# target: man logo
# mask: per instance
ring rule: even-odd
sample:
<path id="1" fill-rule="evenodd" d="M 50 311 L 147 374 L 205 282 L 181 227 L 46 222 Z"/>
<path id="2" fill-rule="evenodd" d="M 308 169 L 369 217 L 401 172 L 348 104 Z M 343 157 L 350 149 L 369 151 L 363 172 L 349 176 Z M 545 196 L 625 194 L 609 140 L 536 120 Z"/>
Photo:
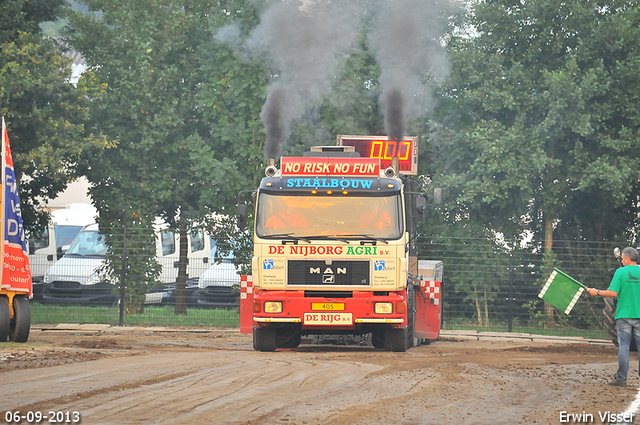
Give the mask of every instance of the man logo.
<path id="1" fill-rule="evenodd" d="M 376 260 L 374 263 L 374 270 L 377 271 L 384 271 L 385 269 L 385 261 L 381 260 Z"/>
<path id="2" fill-rule="evenodd" d="M 310 274 L 319 274 L 321 273 L 320 268 L 310 268 L 309 271 Z M 345 268 L 337 268 L 337 274 L 347 274 L 347 269 Z M 324 272 L 324 274 L 334 274 L 333 270 L 330 268 L 326 268 Z"/>
<path id="3" fill-rule="evenodd" d="M 309 274 L 313 275 L 314 274 L 322 275 L 322 284 L 336 284 L 336 279 L 335 274 L 332 268 L 330 267 L 325 268 L 322 272 L 320 267 L 316 268 L 310 267 L 309 270 Z M 337 267 L 336 271 L 338 275 L 347 275 L 347 268 L 343 268 Z"/>
<path id="4" fill-rule="evenodd" d="M 274 260 L 272 259 L 264 259 L 263 262 L 263 269 L 266 270 L 273 270 L 274 268 Z"/>

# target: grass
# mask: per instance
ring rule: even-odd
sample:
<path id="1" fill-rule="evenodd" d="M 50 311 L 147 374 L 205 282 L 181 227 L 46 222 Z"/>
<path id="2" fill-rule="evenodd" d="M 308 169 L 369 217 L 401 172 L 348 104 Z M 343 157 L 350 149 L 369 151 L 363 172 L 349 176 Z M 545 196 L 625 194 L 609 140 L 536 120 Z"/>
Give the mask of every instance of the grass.
<path id="1" fill-rule="evenodd" d="M 239 313 L 237 309 L 231 310 L 224 310 L 188 308 L 186 315 L 174 315 L 174 306 L 170 305 L 156 306 L 145 306 L 144 313 L 140 314 L 124 314 L 124 324 L 128 326 L 202 327 L 225 328 L 239 328 Z M 31 303 L 31 324 L 53 324 L 62 323 L 85 324 L 100 324 L 119 325 L 119 306 L 84 306 L 78 305 L 66 306 L 47 304 Z M 573 336 L 601 339 L 610 339 L 604 329 L 592 329 L 582 330 L 561 326 L 552 329 L 513 322 L 512 331 L 516 333 L 526 333 L 544 335 Z M 478 326 L 477 321 L 471 320 L 465 318 L 445 317 L 445 330 L 468 330 L 502 332 L 508 331 L 508 324 L 504 322 L 493 322 L 486 326 Z"/>
<path id="2" fill-rule="evenodd" d="M 174 306 L 167 305 L 163 306 L 145 306 L 144 312 L 140 314 L 124 314 L 124 324 L 128 326 L 173 326 L 196 327 L 209 327 L 228 328 L 239 327 L 239 314 L 237 309 L 231 310 L 223 310 L 188 308 L 186 315 L 175 315 Z M 47 304 L 31 303 L 31 324 L 53 324 L 62 323 L 85 324 L 100 324 L 119 325 L 119 306 L 84 306 L 78 305 L 66 306 Z"/>
<path id="3" fill-rule="evenodd" d="M 558 325 L 556 328 L 550 329 L 539 326 L 517 324 L 513 322 L 512 333 L 525 333 L 541 335 L 572 336 L 597 339 L 610 339 L 605 329 L 588 329 L 582 330 Z M 445 325 L 444 329 L 451 330 L 475 330 L 479 332 L 508 332 L 508 324 L 500 322 L 493 322 L 486 326 L 479 326 L 477 321 L 460 318 L 445 318 Z"/>

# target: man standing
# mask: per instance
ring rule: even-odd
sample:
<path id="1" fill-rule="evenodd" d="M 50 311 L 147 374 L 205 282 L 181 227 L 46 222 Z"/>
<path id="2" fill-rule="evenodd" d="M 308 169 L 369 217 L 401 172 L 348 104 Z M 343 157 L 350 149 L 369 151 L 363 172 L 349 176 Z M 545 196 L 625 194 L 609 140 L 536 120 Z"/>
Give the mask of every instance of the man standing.
<path id="1" fill-rule="evenodd" d="M 609 385 L 618 386 L 626 386 L 627 377 L 629 366 L 629 354 L 632 337 L 636 342 L 636 346 L 640 348 L 640 269 L 637 265 L 639 257 L 638 251 L 630 246 L 622 250 L 621 261 L 623 266 L 616 271 L 607 290 L 598 290 L 594 288 L 586 288 L 590 295 L 594 296 L 599 295 L 605 297 L 618 297 L 615 318 L 619 348 L 618 357 L 618 369 L 616 379 L 610 382 Z M 640 374 L 640 358 L 639 360 L 639 376 Z"/>

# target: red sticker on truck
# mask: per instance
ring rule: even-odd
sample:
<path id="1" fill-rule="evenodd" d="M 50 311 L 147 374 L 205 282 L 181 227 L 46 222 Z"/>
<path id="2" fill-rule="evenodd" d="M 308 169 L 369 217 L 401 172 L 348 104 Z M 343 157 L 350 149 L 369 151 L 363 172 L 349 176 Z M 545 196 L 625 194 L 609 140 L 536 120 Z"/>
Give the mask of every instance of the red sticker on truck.
<path id="1" fill-rule="evenodd" d="M 328 157 L 318 158 L 296 157 L 282 157 L 281 161 L 282 175 L 310 175 L 319 176 L 323 175 L 340 176 L 379 176 L 380 168 L 380 160 L 376 158 L 344 158 L 338 157 L 334 158 Z"/>

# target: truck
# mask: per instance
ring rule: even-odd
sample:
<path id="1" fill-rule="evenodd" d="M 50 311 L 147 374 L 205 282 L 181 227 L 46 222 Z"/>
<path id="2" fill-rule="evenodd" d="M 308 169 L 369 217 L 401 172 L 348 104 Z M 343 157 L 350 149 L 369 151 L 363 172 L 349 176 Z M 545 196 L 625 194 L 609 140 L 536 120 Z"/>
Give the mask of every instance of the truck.
<path id="1" fill-rule="evenodd" d="M 418 184 L 411 176 L 417 173 L 417 137 L 395 142 L 383 136 L 338 136 L 337 146 L 318 146 L 298 157 L 281 157 L 279 169 L 271 158 L 255 197 L 252 268 L 253 290 L 253 348 L 258 351 L 274 351 L 279 348 L 296 348 L 301 342 L 302 336 L 333 335 L 371 336 L 371 344 L 377 348 L 400 353 L 419 343 L 436 340 L 440 333 L 442 262 L 429 263 L 431 275 L 441 280 L 425 279 L 420 275 L 416 239 L 416 221 L 423 217 L 426 207 L 439 203 L 440 191 L 436 189 L 430 204 L 426 194 L 413 190 Z M 248 217 L 248 203 L 238 204 L 238 227 L 245 228 Z"/>

